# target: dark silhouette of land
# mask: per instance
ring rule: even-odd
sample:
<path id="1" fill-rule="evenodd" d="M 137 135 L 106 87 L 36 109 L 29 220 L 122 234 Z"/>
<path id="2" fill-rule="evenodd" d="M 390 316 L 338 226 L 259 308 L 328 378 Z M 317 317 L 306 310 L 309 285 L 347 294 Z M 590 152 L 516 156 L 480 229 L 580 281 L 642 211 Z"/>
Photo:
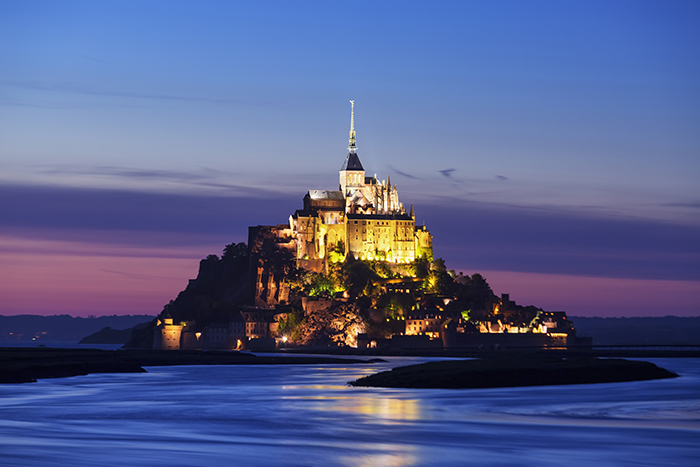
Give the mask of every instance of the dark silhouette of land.
<path id="1" fill-rule="evenodd" d="M 402 388 L 433 388 L 452 389 L 513 387 L 530 386 L 607 383 L 637 381 L 678 377 L 678 375 L 648 362 L 613 359 L 581 358 L 568 359 L 560 358 L 489 358 L 476 360 L 441 361 L 401 367 L 364 377 L 349 383 L 353 386 Z"/>
<path id="2" fill-rule="evenodd" d="M 128 342 L 134 332 L 150 325 L 150 321 L 142 323 L 130 328 L 120 330 L 112 328 L 108 326 L 95 333 L 89 335 L 80 340 L 78 344 L 124 344 Z"/>
<path id="3" fill-rule="evenodd" d="M 15 383 L 34 382 L 38 379 L 75 376 L 96 373 L 129 373 L 146 372 L 143 366 L 204 365 L 270 365 L 293 364 L 352 364 L 371 363 L 371 360 L 316 356 L 312 357 L 296 356 L 260 356 L 232 351 L 169 351 L 147 350 L 117 350 L 34 348 L 0 348 L 0 383 Z"/>
<path id="4" fill-rule="evenodd" d="M 117 330 L 132 328 L 139 324 L 153 320 L 154 316 L 142 315 L 105 316 L 84 318 L 65 315 L 42 316 L 38 315 L 17 315 L 15 316 L 0 316 L 0 341 L 7 342 L 16 342 L 18 346 L 23 342 L 42 342 L 59 341 L 76 343 L 87 336 L 108 327 Z M 125 341 L 115 343 L 124 343 L 131 336 L 130 332 Z M 98 342 L 102 343 L 114 343 L 112 342 Z"/>

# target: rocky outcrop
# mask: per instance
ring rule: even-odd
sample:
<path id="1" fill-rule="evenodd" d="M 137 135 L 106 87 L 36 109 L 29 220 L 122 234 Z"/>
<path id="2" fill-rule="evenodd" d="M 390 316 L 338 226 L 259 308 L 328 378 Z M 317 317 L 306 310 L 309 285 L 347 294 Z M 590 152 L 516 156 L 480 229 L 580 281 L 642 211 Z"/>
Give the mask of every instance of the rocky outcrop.
<path id="1" fill-rule="evenodd" d="M 307 314 L 299 332 L 301 336 L 299 343 L 303 345 L 319 345 L 328 344 L 356 346 L 357 333 L 364 333 L 365 324 L 357 306 L 353 303 L 335 302 L 327 309 Z"/>

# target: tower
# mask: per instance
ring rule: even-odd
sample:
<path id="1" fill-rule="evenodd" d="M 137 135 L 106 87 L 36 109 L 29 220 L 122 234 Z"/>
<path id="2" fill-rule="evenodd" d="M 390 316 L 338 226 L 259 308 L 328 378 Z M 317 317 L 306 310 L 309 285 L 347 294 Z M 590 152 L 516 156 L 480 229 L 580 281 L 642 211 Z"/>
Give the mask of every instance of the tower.
<path id="1" fill-rule="evenodd" d="M 340 190 L 346 198 L 351 197 L 358 188 L 364 185 L 365 179 L 365 171 L 357 155 L 356 134 L 354 124 L 354 100 L 350 100 L 351 106 L 351 122 L 349 136 L 348 154 L 339 172 Z"/>

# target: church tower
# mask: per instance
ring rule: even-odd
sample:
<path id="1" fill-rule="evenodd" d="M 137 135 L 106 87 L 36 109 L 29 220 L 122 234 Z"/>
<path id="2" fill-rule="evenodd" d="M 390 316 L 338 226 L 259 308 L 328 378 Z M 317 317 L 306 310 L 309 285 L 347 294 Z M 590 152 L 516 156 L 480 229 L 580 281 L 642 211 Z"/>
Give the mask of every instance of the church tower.
<path id="1" fill-rule="evenodd" d="M 351 100 L 351 122 L 349 136 L 348 154 L 339 172 L 340 190 L 346 198 L 351 197 L 358 188 L 364 186 L 365 182 L 365 172 L 357 154 L 356 139 L 356 134 L 354 124 L 354 100 Z"/>

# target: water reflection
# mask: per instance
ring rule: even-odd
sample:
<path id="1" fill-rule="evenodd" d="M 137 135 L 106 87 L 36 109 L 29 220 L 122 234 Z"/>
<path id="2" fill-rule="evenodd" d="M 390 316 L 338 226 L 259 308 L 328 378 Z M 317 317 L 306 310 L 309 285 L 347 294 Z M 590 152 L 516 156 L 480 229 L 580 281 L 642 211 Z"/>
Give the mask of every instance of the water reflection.
<path id="1" fill-rule="evenodd" d="M 193 466 L 198 465 L 315 466 L 341 465 L 345 466 L 520 465 L 528 466 L 595 465 L 697 465 L 700 451 L 697 441 L 700 434 L 700 361 L 675 359 L 658 363 L 683 375 L 680 379 L 603 385 L 466 390 L 409 390 L 347 387 L 346 382 L 371 372 L 401 364 L 415 363 L 415 359 L 398 359 L 372 367 L 341 366 L 151 367 L 148 374 L 97 375 L 42 381 L 31 385 L 0 385 L 0 449 L 2 466 L 55 465 Z"/>
<path id="2" fill-rule="evenodd" d="M 341 457 L 338 459 L 341 465 L 352 467 L 404 467 L 416 465 L 417 460 L 416 457 L 410 454 L 403 454 L 399 453 L 395 454 L 388 454 L 384 453 L 376 454 L 361 454 L 355 456 Z M 383 446 L 380 446 L 384 449 L 387 449 Z"/>
<path id="3" fill-rule="evenodd" d="M 384 397 L 377 397 L 376 393 L 367 393 L 357 395 L 337 395 L 331 394 L 325 395 L 291 396 L 283 397 L 288 400 L 299 399 L 319 402 L 317 404 L 307 405 L 307 409 L 329 412 L 351 413 L 373 417 L 376 422 L 409 421 L 423 419 L 420 409 L 420 401 L 416 399 L 404 399 Z M 314 389 L 338 390 L 338 386 L 315 386 Z"/>

